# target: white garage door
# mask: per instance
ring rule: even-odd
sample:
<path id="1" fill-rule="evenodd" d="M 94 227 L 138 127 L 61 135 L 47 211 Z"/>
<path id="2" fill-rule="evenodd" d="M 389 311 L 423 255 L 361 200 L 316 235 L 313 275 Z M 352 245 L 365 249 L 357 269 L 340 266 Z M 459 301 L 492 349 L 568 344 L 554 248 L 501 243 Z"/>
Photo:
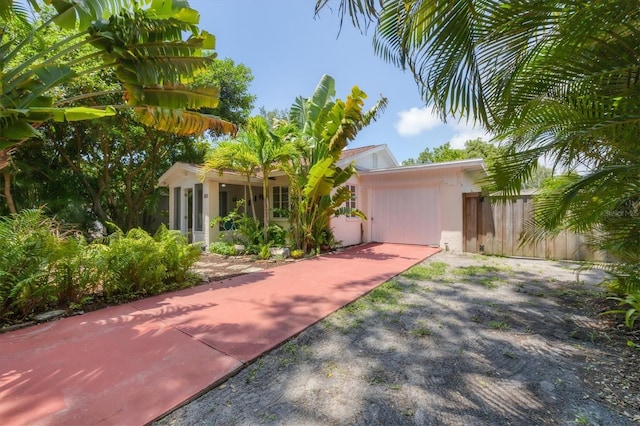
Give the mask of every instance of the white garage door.
<path id="1" fill-rule="evenodd" d="M 372 188 L 371 205 L 371 217 L 372 241 L 426 245 L 440 245 L 440 211 L 439 192 L 437 187 L 395 187 L 393 188 Z"/>

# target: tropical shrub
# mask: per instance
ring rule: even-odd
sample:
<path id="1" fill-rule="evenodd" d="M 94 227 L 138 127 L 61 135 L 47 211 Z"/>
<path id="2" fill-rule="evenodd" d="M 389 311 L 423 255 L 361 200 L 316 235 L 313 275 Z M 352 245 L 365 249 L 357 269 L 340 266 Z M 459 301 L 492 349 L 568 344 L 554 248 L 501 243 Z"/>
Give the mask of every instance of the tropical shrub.
<path id="1" fill-rule="evenodd" d="M 199 258 L 202 250 L 197 244 L 188 244 L 187 238 L 177 230 L 168 230 L 163 224 L 156 232 L 154 236 L 155 243 L 159 246 L 158 249 L 160 255 L 159 259 L 165 268 L 164 284 L 169 287 L 181 286 L 190 283 L 196 279 L 195 275 L 189 272 L 191 267 Z"/>
<path id="2" fill-rule="evenodd" d="M 303 258 L 305 254 L 303 250 L 299 249 L 294 249 L 296 250 L 292 250 L 290 254 L 291 258 L 295 259 L 299 259 Z"/>
<path id="3" fill-rule="evenodd" d="M 270 258 L 271 257 L 271 253 L 269 245 L 266 244 L 261 246 L 260 247 L 258 254 L 258 257 L 263 260 L 266 260 Z"/>
<path id="4" fill-rule="evenodd" d="M 212 253 L 228 256 L 232 256 L 237 254 L 233 244 L 223 241 L 218 241 L 211 243 L 208 250 Z"/>
<path id="5" fill-rule="evenodd" d="M 88 244 L 81 236 L 76 238 L 69 238 L 62 240 L 60 244 L 64 249 L 65 255 L 50 263 L 47 268 L 50 281 L 56 288 L 56 301 L 58 306 L 68 306 L 74 304 L 80 304 L 91 295 L 96 294 L 100 289 L 100 285 L 104 275 L 105 266 L 103 262 L 102 251 L 106 248 L 98 244 Z"/>
<path id="6" fill-rule="evenodd" d="M 279 247 L 286 246 L 286 242 L 287 232 L 284 228 L 277 224 L 270 224 L 268 230 L 269 237 L 268 241 L 270 246 L 274 246 Z"/>
<path id="7" fill-rule="evenodd" d="M 640 265 L 636 263 L 616 263 L 605 265 L 605 270 L 614 277 L 607 284 L 607 289 L 619 295 L 625 295 L 640 292 Z"/>
<path id="8" fill-rule="evenodd" d="M 352 198 L 352 194 L 345 184 L 349 178 L 357 174 L 354 162 L 342 168 L 337 165 L 343 150 L 356 136 L 361 129 L 371 123 L 386 106 L 388 99 L 382 98 L 368 111 L 363 110 L 366 94 L 355 85 L 345 101 L 335 98 L 335 79 L 325 74 L 319 82 L 313 95 L 309 98 L 298 97 L 290 109 L 290 120 L 299 133 L 299 158 L 291 158 L 284 168 L 289 178 L 290 210 L 289 218 L 291 238 L 296 246 L 308 252 L 314 250 L 327 243 L 326 236 L 330 229 L 330 221 L 331 217 L 349 214 L 367 219 L 361 211 L 344 207 L 344 203 Z"/>
<path id="9" fill-rule="evenodd" d="M 33 314 L 52 308 L 78 307 L 87 301 L 103 295 L 108 302 L 127 300 L 145 295 L 155 294 L 187 285 L 195 281 L 195 275 L 188 272 L 191 265 L 199 258 L 200 246 L 187 244 L 185 237 L 162 226 L 153 238 L 142 229 L 134 229 L 125 234 L 120 230 L 108 237 L 90 244 L 70 230 L 66 230 L 59 222 L 45 216 L 41 210 L 26 210 L 20 213 L 0 218 L 0 239 L 3 243 L 3 249 L 0 253 L 0 318 L 2 322 L 25 318 Z"/>
<path id="10" fill-rule="evenodd" d="M 607 299 L 619 301 L 621 307 L 625 307 L 626 304 L 629 308 L 612 310 L 605 312 L 607 314 L 624 314 L 625 320 L 625 324 L 629 329 L 633 329 L 635 322 L 640 316 L 640 291 L 636 291 L 636 292 L 629 294 L 624 298 L 618 297 L 610 297 Z"/>
<path id="11" fill-rule="evenodd" d="M 19 214 L 14 214 L 4 217 L 0 217 L 0 239 L 3 243 L 3 248 L 0 252 L 0 317 L 17 315 L 24 316 L 35 310 L 42 310 L 56 301 L 56 285 L 48 279 L 48 268 L 49 264 L 66 255 L 73 255 L 73 247 L 63 244 L 63 235 L 58 223 L 44 216 L 40 210 L 29 210 Z"/>
<path id="12" fill-rule="evenodd" d="M 240 211 L 244 206 L 246 202 L 245 200 L 239 200 L 236 205 L 235 209 L 225 216 L 214 218 L 211 222 L 212 228 L 220 224 L 233 223 L 233 231 L 222 233 L 220 237 L 220 242 L 213 243 L 210 247 L 210 251 L 218 254 L 229 255 L 233 255 L 237 254 L 235 250 L 232 251 L 234 244 L 241 244 L 245 246 L 245 253 L 259 255 L 261 248 L 265 244 L 269 246 L 285 246 L 287 233 L 280 225 L 274 224 L 269 224 L 267 231 L 268 236 L 267 243 L 265 243 L 263 228 L 258 220 Z M 231 244 L 224 243 L 217 244 L 229 239 Z"/>
<path id="13" fill-rule="evenodd" d="M 162 226 L 154 237 L 150 236 L 147 232 L 139 228 L 135 228 L 124 234 L 119 230 L 107 238 L 109 250 L 104 251 L 105 277 L 102 284 L 102 290 L 108 301 L 121 301 L 158 293 L 169 290 L 184 284 L 181 280 L 186 280 L 189 267 L 198 259 L 200 251 L 199 246 L 193 244 L 189 245 L 183 236 L 176 232 L 169 231 Z"/>

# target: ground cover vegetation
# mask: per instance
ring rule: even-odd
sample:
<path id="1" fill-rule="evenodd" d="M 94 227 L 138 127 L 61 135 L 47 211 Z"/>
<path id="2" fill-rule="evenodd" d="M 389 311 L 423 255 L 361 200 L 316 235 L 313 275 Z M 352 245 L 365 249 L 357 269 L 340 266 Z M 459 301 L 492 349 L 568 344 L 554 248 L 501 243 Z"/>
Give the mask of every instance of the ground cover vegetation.
<path id="1" fill-rule="evenodd" d="M 590 244 L 597 249 L 606 251 L 616 261 L 610 268 L 617 280 L 612 289 L 637 299 L 640 291 L 640 280 L 637 266 L 640 262 L 639 166 L 640 162 L 637 139 L 640 127 L 640 104 L 637 99 L 640 88 L 640 8 L 637 1 L 613 0 L 558 2 L 546 0 L 526 1 L 474 0 L 439 2 L 420 0 L 317 0 L 316 13 L 327 7 L 334 7 L 360 29 L 374 29 L 374 50 L 385 60 L 411 72 L 426 103 L 432 105 L 443 117 L 471 120 L 495 136 L 505 151 L 490 168 L 490 192 L 498 191 L 507 197 L 517 194 L 538 167 L 541 157 L 555 169 L 571 173 L 550 186 L 536 199 L 535 232 L 528 233 L 525 238 L 535 240 L 554 235 L 563 229 L 594 234 Z"/>

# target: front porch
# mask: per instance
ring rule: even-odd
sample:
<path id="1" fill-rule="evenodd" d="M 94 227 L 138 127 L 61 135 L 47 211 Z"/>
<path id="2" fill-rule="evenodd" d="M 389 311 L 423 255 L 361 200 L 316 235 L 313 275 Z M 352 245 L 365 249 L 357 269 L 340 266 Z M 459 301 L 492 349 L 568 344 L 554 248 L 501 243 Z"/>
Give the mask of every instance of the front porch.
<path id="1" fill-rule="evenodd" d="M 217 217 L 224 217 L 235 209 L 241 200 L 246 200 L 240 211 L 252 217 L 253 207 L 258 221 L 263 217 L 263 193 L 260 179 L 252 179 L 251 186 L 252 197 L 251 197 L 246 177 L 230 172 L 219 175 L 215 173 L 208 173 L 204 182 L 201 178 L 201 168 L 196 165 L 179 163 L 179 167 L 173 166 L 159 181 L 169 187 L 169 228 L 175 230 L 179 230 L 188 237 L 189 242 L 201 242 L 206 246 L 217 240 L 221 232 L 232 229 L 232 224 L 222 223 L 218 226 L 211 227 L 211 221 Z"/>

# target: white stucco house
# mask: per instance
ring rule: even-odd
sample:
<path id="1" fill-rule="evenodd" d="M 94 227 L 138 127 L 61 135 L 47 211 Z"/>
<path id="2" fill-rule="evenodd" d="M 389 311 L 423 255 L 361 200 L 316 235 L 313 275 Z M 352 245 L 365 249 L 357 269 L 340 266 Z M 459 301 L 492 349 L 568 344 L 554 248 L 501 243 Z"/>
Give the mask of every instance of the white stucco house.
<path id="1" fill-rule="evenodd" d="M 359 173 L 347 182 L 355 196 L 350 205 L 363 211 L 369 220 L 364 221 L 356 217 L 339 217 L 332 219 L 331 226 L 335 236 L 344 246 L 367 242 L 386 242 L 438 246 L 454 251 L 463 251 L 463 193 L 480 191 L 477 182 L 478 176 L 485 174 L 484 160 L 476 159 L 401 167 L 386 145 L 374 145 L 345 150 L 338 165 L 343 166 L 355 161 Z M 200 241 L 207 245 L 217 239 L 221 230 L 209 226 L 211 220 L 218 216 L 226 216 L 235 206 L 235 202 L 242 199 L 248 199 L 247 212 L 251 204 L 255 203 L 257 217 L 262 218 L 262 192 L 261 181 L 256 177 L 252 182 L 254 200 L 249 200 L 245 177 L 227 171 L 222 175 L 215 171 L 209 172 L 202 178 L 200 166 L 178 162 L 160 177 L 159 186 L 169 187 L 169 227 L 188 234 L 194 242 Z M 269 192 L 272 208 L 286 208 L 288 203 L 288 182 L 286 176 L 278 175 L 271 178 Z M 288 221 L 271 212 L 271 220 L 286 227 Z"/>

